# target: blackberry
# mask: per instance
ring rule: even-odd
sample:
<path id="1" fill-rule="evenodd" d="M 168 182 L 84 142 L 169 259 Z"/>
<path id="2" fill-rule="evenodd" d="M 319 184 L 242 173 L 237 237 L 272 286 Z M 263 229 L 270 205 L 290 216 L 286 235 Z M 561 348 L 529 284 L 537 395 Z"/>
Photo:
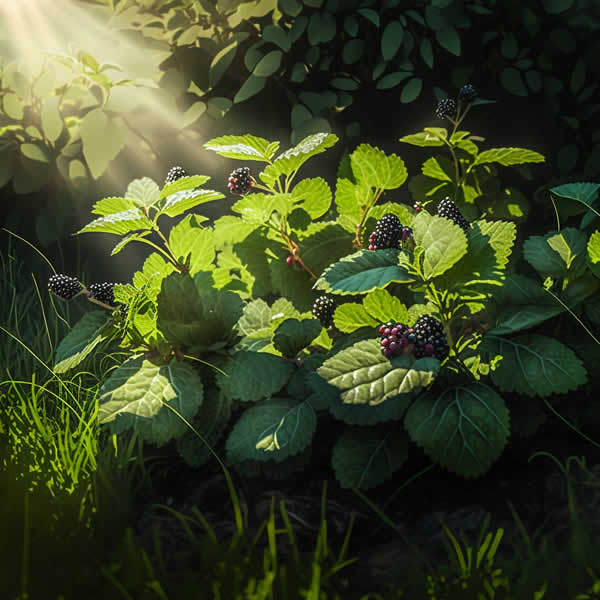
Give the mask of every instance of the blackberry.
<path id="1" fill-rule="evenodd" d="M 460 90 L 458 96 L 458 100 L 462 103 L 467 104 L 472 102 L 478 95 L 478 93 L 474 86 L 470 84 L 465 84 Z"/>
<path id="2" fill-rule="evenodd" d="M 383 355 L 389 358 L 403 354 L 410 350 L 408 347 L 415 341 L 410 339 L 413 334 L 413 330 L 403 323 L 396 323 L 390 321 L 381 325 L 378 330 L 382 338 L 380 343 Z"/>
<path id="3" fill-rule="evenodd" d="M 333 323 L 333 314 L 335 309 L 335 305 L 334 301 L 326 296 L 321 296 L 315 300 L 312 309 L 312 313 L 321 323 L 325 327 L 330 327 Z"/>
<path id="4" fill-rule="evenodd" d="M 403 225 L 395 215 L 391 214 L 385 214 L 376 224 L 375 231 L 369 236 L 369 250 L 375 250 L 387 248 L 398 248 L 400 242 L 402 238 Z"/>
<path id="5" fill-rule="evenodd" d="M 247 193 L 253 185 L 253 181 L 250 175 L 250 169 L 247 167 L 242 167 L 234 170 L 230 175 L 228 181 L 228 187 L 231 192 L 235 194 L 243 195 Z"/>
<path id="6" fill-rule="evenodd" d="M 437 211 L 437 215 L 448 219 L 466 231 L 470 225 L 468 221 L 463 216 L 450 198 L 447 197 L 440 201 Z"/>
<path id="7" fill-rule="evenodd" d="M 188 176 L 187 172 L 182 167 L 178 166 L 173 166 L 169 171 L 165 180 L 165 185 L 171 184 L 181 178 Z"/>
<path id="8" fill-rule="evenodd" d="M 415 336 L 415 346 L 413 352 L 415 357 L 419 358 L 427 356 L 432 356 L 441 361 L 448 356 L 449 348 L 442 324 L 433 317 L 429 315 L 422 315 L 417 321 L 413 327 L 413 331 Z"/>
<path id="9" fill-rule="evenodd" d="M 457 106 L 455 101 L 449 98 L 446 98 L 439 101 L 436 110 L 436 116 L 440 119 L 447 117 L 454 119 L 457 114 Z"/>
<path id="10" fill-rule="evenodd" d="M 114 283 L 105 282 L 103 283 L 97 283 L 89 285 L 90 297 L 98 301 L 110 306 L 116 306 L 114 298 Z"/>
<path id="11" fill-rule="evenodd" d="M 48 279 L 48 290 L 60 297 L 67 300 L 71 299 L 82 291 L 83 287 L 77 278 L 72 277 L 62 274 L 55 274 Z"/>

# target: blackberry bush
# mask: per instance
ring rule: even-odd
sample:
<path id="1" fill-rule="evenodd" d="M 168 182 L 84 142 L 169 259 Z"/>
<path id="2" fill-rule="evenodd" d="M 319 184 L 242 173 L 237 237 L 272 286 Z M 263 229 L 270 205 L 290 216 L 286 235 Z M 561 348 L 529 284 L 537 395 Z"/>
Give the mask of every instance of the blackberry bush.
<path id="1" fill-rule="evenodd" d="M 174 182 L 183 177 L 187 177 L 187 172 L 180 166 L 173 166 L 169 171 L 166 177 L 165 181 L 165 185 L 170 184 Z"/>
<path id="2" fill-rule="evenodd" d="M 253 181 L 250 175 L 250 169 L 247 167 L 241 167 L 234 170 L 230 175 L 228 181 L 228 187 L 231 192 L 235 194 L 243 195 L 247 193 L 253 185 Z"/>
<path id="3" fill-rule="evenodd" d="M 441 361 L 448 356 L 449 348 L 442 324 L 432 316 L 428 315 L 423 315 L 418 319 L 413 328 L 414 333 L 416 337 L 414 352 L 415 358 L 420 358 L 426 356 L 433 356 Z"/>
<path id="4" fill-rule="evenodd" d="M 369 250 L 377 250 L 387 248 L 399 248 L 401 242 L 407 241 L 412 234 L 412 228 L 404 226 L 396 216 L 392 214 L 386 214 L 377 222 L 375 230 L 369 237 Z"/>
<path id="5" fill-rule="evenodd" d="M 439 101 L 436 110 L 436 116 L 440 119 L 447 117 L 454 119 L 457 114 L 457 106 L 455 101 L 449 98 L 446 98 Z"/>
<path id="6" fill-rule="evenodd" d="M 116 306 L 114 298 L 114 283 L 104 282 L 102 283 L 94 283 L 89 286 L 90 297 L 98 301 L 110 306 Z"/>
<path id="7" fill-rule="evenodd" d="M 438 204 L 437 215 L 448 219 L 459 226 L 465 231 L 469 228 L 470 224 L 463 216 L 450 198 L 446 197 Z"/>
<path id="8" fill-rule="evenodd" d="M 62 274 L 55 274 L 48 279 L 48 290 L 60 297 L 67 300 L 71 299 L 82 291 L 83 287 L 77 278 L 72 277 Z"/>
<path id="9" fill-rule="evenodd" d="M 466 104 L 470 103 L 477 97 L 478 93 L 474 86 L 470 84 L 465 84 L 460 90 L 458 96 L 458 100 L 462 103 Z"/>
<path id="10" fill-rule="evenodd" d="M 333 314 L 335 309 L 335 305 L 334 301 L 326 296 L 320 296 L 315 301 L 312 308 L 312 313 L 321 323 L 325 327 L 330 327 L 333 323 Z"/>

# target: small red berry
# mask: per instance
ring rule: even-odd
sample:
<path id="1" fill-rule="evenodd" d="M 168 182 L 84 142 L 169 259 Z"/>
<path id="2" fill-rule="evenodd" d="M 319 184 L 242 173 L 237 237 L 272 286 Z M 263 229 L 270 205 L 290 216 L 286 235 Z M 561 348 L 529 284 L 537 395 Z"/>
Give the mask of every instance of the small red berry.
<path id="1" fill-rule="evenodd" d="M 286 262 L 289 266 L 293 266 L 293 265 L 295 261 L 293 256 L 291 255 L 290 255 L 286 258 Z"/>

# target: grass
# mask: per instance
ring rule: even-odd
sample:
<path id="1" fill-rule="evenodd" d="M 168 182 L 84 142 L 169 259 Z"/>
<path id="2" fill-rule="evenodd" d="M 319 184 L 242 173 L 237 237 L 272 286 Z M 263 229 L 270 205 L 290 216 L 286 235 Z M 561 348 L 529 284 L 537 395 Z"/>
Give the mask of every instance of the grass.
<path id="1" fill-rule="evenodd" d="M 387 579 L 371 582 L 378 592 L 362 592 L 366 582 L 357 580 L 357 541 L 352 538 L 354 518 L 350 514 L 346 534 L 335 550 L 329 535 L 325 505 L 327 489 L 323 487 L 320 524 L 311 551 L 301 550 L 284 504 L 272 502 L 269 516 L 256 533 L 249 532 L 229 471 L 215 454 L 226 475 L 237 527 L 229 539 L 220 539 L 198 506 L 185 516 L 166 505 L 154 505 L 154 513 L 175 515 L 187 542 L 173 554 L 164 552 L 156 529 L 150 545 L 143 545 L 135 524 L 144 499 L 152 488 L 152 477 L 141 441 L 133 434 L 114 436 L 97 427 L 97 396 L 102 375 L 119 364 L 119 355 L 106 355 L 82 371 L 65 378 L 54 374 L 50 367 L 55 347 L 74 318 L 66 302 L 48 310 L 49 298 L 13 255 L 0 255 L 0 273 L 6 284 L 1 289 L 0 357 L 4 370 L 0 378 L 0 524 L 3 534 L 0 563 L 3 597 L 8 600 L 73 599 L 176 600 L 180 599 L 253 600 L 342 600 L 451 599 L 600 599 L 600 563 L 592 523 L 579 509 L 570 467 L 574 461 L 585 472 L 585 462 L 572 460 L 562 470 L 568 490 L 569 540 L 563 545 L 526 531 L 515 510 L 513 516 L 523 535 L 512 549 L 513 561 L 501 561 L 496 554 L 503 541 L 503 531 L 487 532 L 488 518 L 474 544 L 440 524 L 448 541 L 448 563 L 433 566 L 415 550 L 414 562 L 398 565 Z M 397 529 L 384 510 L 364 494 L 358 494 L 381 518 L 382 526 Z"/>

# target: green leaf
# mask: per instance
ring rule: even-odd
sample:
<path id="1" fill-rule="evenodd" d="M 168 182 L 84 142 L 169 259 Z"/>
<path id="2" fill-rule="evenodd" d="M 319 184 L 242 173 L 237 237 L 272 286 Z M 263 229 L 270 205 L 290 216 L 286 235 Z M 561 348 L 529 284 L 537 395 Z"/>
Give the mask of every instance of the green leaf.
<path id="1" fill-rule="evenodd" d="M 408 314 L 407 307 L 402 303 L 400 299 L 391 295 L 386 289 L 375 289 L 364 297 L 362 302 L 365 310 L 369 316 L 375 318 L 377 326 L 391 320 L 397 322 L 406 323 L 408 320 Z"/>
<path id="2" fill-rule="evenodd" d="M 420 53 L 424 61 L 428 66 L 429 68 L 433 68 L 434 62 L 434 58 L 432 46 L 431 41 L 427 38 L 423 38 L 420 45 L 419 50 L 420 48 Z"/>
<path id="3" fill-rule="evenodd" d="M 521 72 L 513 67 L 504 68 L 500 75 L 500 81 L 505 89 L 514 95 L 519 96 L 527 96 L 528 92 L 523 80 Z"/>
<path id="4" fill-rule="evenodd" d="M 241 198 L 231 208 L 232 211 L 241 215 L 245 223 L 257 225 L 261 225 L 268 222 L 272 213 L 283 204 L 283 205 L 291 208 L 291 201 L 292 199 L 290 194 L 275 194 L 253 193 Z"/>
<path id="5" fill-rule="evenodd" d="M 316 117 L 303 122 L 292 131 L 291 140 L 292 143 L 296 143 L 309 135 L 324 132 L 328 132 L 332 129 L 330 123 L 325 119 L 320 117 Z"/>
<path id="6" fill-rule="evenodd" d="M 230 66 L 234 59 L 238 48 L 239 42 L 236 40 L 223 48 L 216 54 L 212 60 L 209 68 L 208 81 L 209 88 L 214 88 Z"/>
<path id="7" fill-rule="evenodd" d="M 166 198 L 160 210 L 160 215 L 166 215 L 170 217 L 176 217 L 197 206 L 205 203 L 224 198 L 222 193 L 212 190 L 194 188 L 170 193 Z"/>
<path id="8" fill-rule="evenodd" d="M 15 94 L 11 93 L 5 93 L 3 100 L 3 105 L 4 111 L 9 118 L 19 121 L 23 120 L 24 112 L 24 104 L 22 100 Z"/>
<path id="9" fill-rule="evenodd" d="M 189 214 L 171 229 L 169 236 L 169 245 L 175 257 L 181 264 L 185 264 L 189 266 L 189 274 L 194 275 L 197 271 L 211 270 L 215 256 L 215 252 L 212 229 L 201 226 L 196 214 Z"/>
<path id="10" fill-rule="evenodd" d="M 408 103 L 412 102 L 417 99 L 421 92 L 423 82 L 421 78 L 415 77 L 407 82 L 404 86 L 400 96 L 400 101 L 403 103 Z"/>
<path id="11" fill-rule="evenodd" d="M 400 22 L 392 19 L 385 27 L 381 39 L 381 53 L 384 61 L 390 61 L 396 54 L 402 44 L 404 33 L 404 28 Z"/>
<path id="12" fill-rule="evenodd" d="M 195 176 L 185 176 L 171 183 L 165 185 L 161 191 L 158 200 L 162 200 L 167 197 L 176 192 L 191 190 L 200 187 L 210 179 L 209 177 L 197 175 Z"/>
<path id="13" fill-rule="evenodd" d="M 468 478 L 479 476 L 487 472 L 494 461 L 499 457 L 507 442 L 509 434 L 509 413 L 502 398 L 491 388 L 479 382 L 472 382 L 465 385 L 454 386 L 441 392 L 433 391 L 420 396 L 409 409 L 405 418 L 405 426 L 411 438 L 436 462 L 453 472 Z"/>
<path id="14" fill-rule="evenodd" d="M 545 157 L 541 154 L 531 150 L 520 148 L 506 147 L 508 148 L 494 148 L 480 153 L 476 158 L 473 164 L 476 165 L 487 163 L 497 163 L 503 166 L 509 166 L 527 163 L 545 162 Z"/>
<path id="15" fill-rule="evenodd" d="M 358 89 L 360 85 L 357 81 L 348 77 L 336 77 L 331 80 L 332 87 L 342 90 L 349 91 L 354 91 Z"/>
<path id="16" fill-rule="evenodd" d="M 45 137 L 51 142 L 54 143 L 60 136 L 64 128 L 62 117 L 59 108 L 60 98 L 56 96 L 52 96 L 45 99 L 43 103 L 40 116 Z"/>
<path id="17" fill-rule="evenodd" d="M 333 15 L 327 11 L 322 13 L 315 13 L 311 15 L 307 30 L 308 41 L 310 45 L 314 47 L 322 43 L 330 42 L 334 37 L 336 32 L 336 21 Z"/>
<path id="18" fill-rule="evenodd" d="M 215 138 L 204 144 L 205 149 L 211 150 L 224 157 L 243 160 L 254 160 L 264 162 L 269 162 L 279 147 L 279 142 L 272 143 L 265 139 L 247 134 L 249 135 L 237 136 L 229 135 Z"/>
<path id="19" fill-rule="evenodd" d="M 412 72 L 401 71 L 397 71 L 388 74 L 383 77 L 377 82 L 376 89 L 389 89 L 397 85 L 412 75 Z"/>
<path id="20" fill-rule="evenodd" d="M 199 467 L 208 461 L 211 456 L 210 448 L 214 447 L 222 435 L 231 417 L 231 400 L 214 388 L 209 388 L 206 392 L 201 409 L 192 422 L 195 431 L 188 431 L 176 440 L 177 450 L 184 459 L 186 463 L 193 467 Z"/>
<path id="21" fill-rule="evenodd" d="M 247 402 L 254 402 L 273 395 L 283 388 L 294 370 L 293 366 L 287 361 L 271 354 L 245 351 L 237 352 L 225 368 L 226 376 L 219 373 L 216 377 L 219 387 L 232 399 Z"/>
<path id="22" fill-rule="evenodd" d="M 262 38 L 266 41 L 273 43 L 280 47 L 286 54 L 290 50 L 292 42 L 286 31 L 277 25 L 268 25 L 262 29 Z"/>
<path id="23" fill-rule="evenodd" d="M 105 172 L 112 160 L 116 158 L 123 146 L 122 136 L 120 127 L 113 121 L 100 109 L 94 109 L 83 117 L 80 124 L 80 129 L 83 146 L 83 153 L 93 178 L 97 179 Z"/>
<path id="24" fill-rule="evenodd" d="M 336 328 L 343 333 L 351 333 L 356 330 L 366 326 L 375 328 L 380 323 L 370 316 L 362 305 L 353 303 L 346 303 L 337 307 L 334 314 L 334 323 Z"/>
<path id="25" fill-rule="evenodd" d="M 581 270 L 585 268 L 586 237 L 584 233 L 572 228 L 566 228 L 559 233 L 550 232 L 543 236 L 532 236 L 523 243 L 523 253 L 525 258 L 544 278 L 548 276 L 558 278 L 569 276 L 572 270 L 575 276 L 581 275 Z"/>
<path id="26" fill-rule="evenodd" d="M 292 193 L 293 200 L 298 203 L 297 206 L 305 210 L 313 220 L 323 216 L 331 208 L 332 194 L 330 187 L 324 179 L 319 178 L 308 178 L 301 181 L 293 188 Z"/>
<path id="27" fill-rule="evenodd" d="M 103 232 L 123 235 L 139 229 L 152 229 L 152 222 L 143 214 L 141 210 L 136 208 L 122 211 L 97 218 L 80 230 L 75 233 L 78 234 L 89 232 Z"/>
<path id="28" fill-rule="evenodd" d="M 111 256 L 115 255 L 125 248 L 125 246 L 131 242 L 141 240 L 150 235 L 151 231 L 145 230 L 147 231 L 131 233 L 127 235 L 118 242 L 113 248 L 111 252 Z"/>
<path id="29" fill-rule="evenodd" d="M 437 157 L 431 157 L 424 162 L 422 166 L 422 173 L 426 176 L 443 181 L 453 181 L 453 179 L 440 164 Z"/>
<path id="30" fill-rule="evenodd" d="M 345 64 L 353 64 L 359 61 L 363 55 L 365 47 L 365 42 L 360 39 L 350 39 L 344 46 L 342 53 L 342 57 Z"/>
<path id="31" fill-rule="evenodd" d="M 108 197 L 102 199 L 94 204 L 91 212 L 103 216 L 108 216 L 114 213 L 125 211 L 133 209 L 134 210 L 136 209 L 136 205 L 133 200 L 119 197 Z"/>
<path id="32" fill-rule="evenodd" d="M 125 198 L 132 200 L 139 206 L 145 207 L 147 208 L 151 206 L 158 200 L 160 191 L 158 185 L 149 177 L 142 178 L 133 180 L 128 186 Z"/>
<path id="33" fill-rule="evenodd" d="M 302 3 L 297 0 L 278 0 L 278 8 L 284 13 L 293 17 L 297 17 L 302 10 Z"/>
<path id="34" fill-rule="evenodd" d="M 364 17 L 372 23 L 378 28 L 380 25 L 380 18 L 378 12 L 372 9 L 368 8 L 362 8 L 357 11 L 357 13 Z"/>
<path id="35" fill-rule="evenodd" d="M 385 431 L 377 427 L 356 427 L 343 432 L 333 448 L 332 463 L 336 476 L 342 488 L 368 489 L 376 486 L 388 479 L 403 465 L 408 456 L 408 439 L 404 436 L 400 436 L 397 432 Z"/>
<path id="36" fill-rule="evenodd" d="M 458 33 L 454 27 L 451 27 L 435 31 L 435 37 L 439 44 L 455 56 L 460 56 L 461 52 L 461 42 Z"/>
<path id="37" fill-rule="evenodd" d="M 32 160 L 47 163 L 49 162 L 49 157 L 48 152 L 45 147 L 41 146 L 37 144 L 28 143 L 24 143 L 20 145 L 20 149 L 23 155 Z"/>
<path id="38" fill-rule="evenodd" d="M 267 77 L 258 76 L 251 74 L 246 80 L 234 97 L 233 102 L 237 104 L 242 102 L 254 96 L 263 90 L 267 81 Z"/>
<path id="39" fill-rule="evenodd" d="M 280 324 L 275 333 L 273 339 L 273 343 L 276 349 L 281 352 L 283 356 L 294 358 L 300 351 L 309 346 L 312 341 L 320 334 L 321 329 L 321 325 L 319 321 L 315 319 L 305 319 L 301 320 L 293 319 L 287 319 Z"/>
<path id="40" fill-rule="evenodd" d="M 354 150 L 350 156 L 353 174 L 360 183 L 365 183 L 370 187 L 377 189 L 395 189 L 399 187 L 406 181 L 407 175 L 407 171 L 404 163 L 402 159 L 394 154 L 387 155 L 378 148 L 367 144 L 361 144 Z"/>
<path id="41" fill-rule="evenodd" d="M 188 127 L 197 121 L 207 110 L 207 106 L 205 102 L 201 101 L 196 101 L 186 109 L 183 115 L 179 124 L 180 130 Z"/>
<path id="42" fill-rule="evenodd" d="M 235 425 L 226 442 L 227 459 L 229 464 L 235 464 L 247 460 L 265 461 L 272 460 L 278 463 L 299 453 L 310 445 L 316 428 L 316 414 L 308 403 L 285 398 L 271 398 L 245 411 Z"/>
<path id="43" fill-rule="evenodd" d="M 55 373 L 63 373 L 77 366 L 103 341 L 109 337 L 111 328 L 106 326 L 111 322 L 105 311 L 92 311 L 87 313 L 73 326 L 69 332 L 61 341 L 56 350 L 55 362 L 53 369 Z"/>
<path id="44" fill-rule="evenodd" d="M 336 184 L 335 202 L 338 213 L 344 218 L 351 220 L 351 224 L 347 229 L 353 232 L 355 231 L 355 226 L 360 222 L 362 214 L 360 207 L 370 205 L 372 198 L 372 193 L 371 189 L 366 181 L 361 181 L 354 183 L 349 179 L 343 178 L 338 178 Z"/>
<path id="45" fill-rule="evenodd" d="M 572 278 L 576 278 L 583 274 L 586 267 L 586 258 L 587 238 L 584 232 L 571 227 L 562 229 L 559 233 L 547 236 L 547 244 L 558 254 Z"/>
<path id="46" fill-rule="evenodd" d="M 600 231 L 595 231 L 590 237 L 587 246 L 587 258 L 588 264 L 591 270 L 595 276 L 600 278 Z"/>
<path id="47" fill-rule="evenodd" d="M 417 245 L 424 247 L 423 262 L 423 276 L 427 280 L 440 276 L 458 262 L 467 253 L 467 239 L 463 230 L 457 225 L 448 219 L 436 216 L 431 216 L 427 213 L 423 212 L 417 215 L 412 224 L 414 240 Z"/>
<path id="48" fill-rule="evenodd" d="M 385 249 L 374 251 L 366 251 L 362 250 L 347 256 L 326 269 L 312 288 L 343 295 L 359 294 L 369 292 L 377 288 L 383 288 L 393 282 L 406 282 L 414 280 L 398 262 L 398 251 L 393 249 Z"/>
<path id="49" fill-rule="evenodd" d="M 554 338 L 535 334 L 526 334 L 508 339 L 487 335 L 478 349 L 482 353 L 487 353 L 491 356 L 501 355 L 502 359 L 491 373 L 492 382 L 504 392 L 516 392 L 533 397 L 545 397 L 554 394 L 566 394 L 587 382 L 586 370 L 573 351 Z"/>
<path id="50" fill-rule="evenodd" d="M 415 361 L 414 357 L 407 355 L 396 357 L 390 360 L 381 354 L 379 340 L 362 340 L 343 350 L 327 360 L 316 370 L 321 377 L 340 390 L 343 402 L 351 404 L 366 404 L 375 406 L 398 394 L 408 394 L 414 396 L 431 383 L 439 371 L 439 361 L 432 358 L 422 358 Z"/>
<path id="51" fill-rule="evenodd" d="M 273 163 L 267 166 L 264 173 L 267 177 L 275 179 L 282 175 L 287 175 L 297 170 L 310 158 L 323 152 L 335 144 L 339 140 L 336 135 L 323 132 L 310 135 L 302 140 L 300 143 L 284 152 L 275 159 Z"/>
<path id="52" fill-rule="evenodd" d="M 566 217 L 584 213 L 588 207 L 592 205 L 596 200 L 600 184 L 585 182 L 578 182 L 574 183 L 569 183 L 551 188 L 549 191 L 559 199 L 557 203 L 560 213 Z"/>
<path id="53" fill-rule="evenodd" d="M 440 128 L 425 128 L 424 131 L 404 136 L 398 141 L 421 147 L 440 147 L 445 145 L 444 139 L 447 139 L 447 130 Z"/>
<path id="54" fill-rule="evenodd" d="M 202 404 L 203 396 L 203 384 L 195 369 L 186 363 L 173 360 L 167 365 L 155 364 L 138 355 L 127 360 L 113 372 L 100 389 L 99 404 L 99 424 L 109 424 L 113 433 L 120 433 L 128 429 L 135 431 L 145 441 L 161 446 L 184 433 L 188 429 L 185 421 L 193 418 Z"/>

